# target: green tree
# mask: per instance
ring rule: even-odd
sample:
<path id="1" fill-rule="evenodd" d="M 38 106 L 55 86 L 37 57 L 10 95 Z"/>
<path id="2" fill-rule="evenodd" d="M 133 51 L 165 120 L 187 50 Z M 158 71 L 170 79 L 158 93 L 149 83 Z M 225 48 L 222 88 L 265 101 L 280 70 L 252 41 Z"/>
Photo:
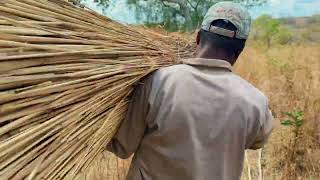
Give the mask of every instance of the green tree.
<path id="1" fill-rule="evenodd" d="M 182 30 L 183 31 L 191 31 L 199 27 L 202 20 L 205 14 L 209 7 L 222 0 L 147 0 L 149 1 L 141 0 L 126 0 L 130 7 L 134 9 L 136 13 L 136 17 L 139 19 L 143 19 L 145 24 L 159 24 L 164 26 L 167 30 L 172 31 Z M 238 2 L 248 7 L 259 5 L 266 2 L 266 0 L 229 0 L 231 1 Z"/>
<path id="2" fill-rule="evenodd" d="M 175 31 L 179 30 L 184 31 L 191 31 L 199 27 L 204 15 L 210 6 L 222 0 L 126 0 L 126 2 L 130 8 L 134 13 L 135 11 L 135 16 L 138 20 L 146 25 L 160 25 L 170 31 Z M 240 3 L 248 7 L 260 5 L 267 2 L 267 0 L 228 0 Z M 115 3 L 115 7 L 117 2 L 116 0 L 93 0 L 106 10 L 111 3 Z M 73 1 L 83 2 L 87 0 L 70 0 Z"/>
<path id="3" fill-rule="evenodd" d="M 253 24 L 255 32 L 255 38 L 259 38 L 260 39 L 266 43 L 268 48 L 271 46 L 271 42 L 273 37 L 278 33 L 279 33 L 280 25 L 280 24 L 279 20 L 275 19 L 268 15 L 262 15 L 255 20 Z"/>

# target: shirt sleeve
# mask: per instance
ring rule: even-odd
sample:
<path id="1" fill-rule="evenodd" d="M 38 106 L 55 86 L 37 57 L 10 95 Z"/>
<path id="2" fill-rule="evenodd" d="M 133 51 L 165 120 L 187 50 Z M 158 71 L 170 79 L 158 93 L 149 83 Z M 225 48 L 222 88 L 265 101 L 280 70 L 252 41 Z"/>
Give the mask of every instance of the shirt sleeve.
<path id="1" fill-rule="evenodd" d="M 148 101 L 151 89 L 152 83 L 152 76 L 150 75 L 143 80 L 136 86 L 130 99 L 127 113 L 125 118 L 121 124 L 116 134 L 108 145 L 107 150 L 113 153 L 120 158 L 124 159 L 129 158 L 132 154 L 136 152 L 144 135 L 147 126 L 146 119 L 149 109 L 149 103 Z"/>
<path id="2" fill-rule="evenodd" d="M 263 147 L 266 143 L 273 129 L 273 116 L 267 105 L 267 109 L 265 114 L 265 118 L 264 119 L 263 117 L 261 122 L 260 128 L 257 135 L 254 140 L 254 141 L 250 147 L 248 148 L 254 150 L 258 149 L 263 148 Z"/>

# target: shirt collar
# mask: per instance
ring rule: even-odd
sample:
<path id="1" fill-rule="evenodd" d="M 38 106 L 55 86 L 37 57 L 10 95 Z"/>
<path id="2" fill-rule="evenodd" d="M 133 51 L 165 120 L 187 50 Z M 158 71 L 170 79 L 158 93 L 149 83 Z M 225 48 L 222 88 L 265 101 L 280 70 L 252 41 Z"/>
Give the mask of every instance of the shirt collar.
<path id="1" fill-rule="evenodd" d="M 197 58 L 191 58 L 187 59 L 183 59 L 180 61 L 184 64 L 192 65 L 196 65 L 210 67 L 225 68 L 229 70 L 230 71 L 232 71 L 232 67 L 230 63 L 224 60 L 215 59 Z"/>

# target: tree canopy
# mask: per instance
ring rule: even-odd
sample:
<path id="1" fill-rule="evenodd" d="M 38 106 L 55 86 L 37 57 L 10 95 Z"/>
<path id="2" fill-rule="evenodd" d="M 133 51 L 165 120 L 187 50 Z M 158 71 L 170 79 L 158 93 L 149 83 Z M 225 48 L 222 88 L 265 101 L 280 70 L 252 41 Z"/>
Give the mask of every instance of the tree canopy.
<path id="1" fill-rule="evenodd" d="M 256 32 L 256 36 L 257 36 L 261 37 L 259 38 L 266 42 L 268 48 L 270 47 L 272 38 L 278 33 L 279 33 L 280 28 L 280 24 L 279 20 L 275 19 L 268 15 L 263 15 L 259 17 L 254 21 L 253 25 Z"/>
<path id="2" fill-rule="evenodd" d="M 164 26 L 167 30 L 172 31 L 182 30 L 183 31 L 191 31 L 199 27 L 202 20 L 207 10 L 213 5 L 222 0 L 147 0 L 149 1 L 141 0 L 127 0 L 129 7 L 135 10 L 137 19 L 144 19 L 145 24 L 148 25 L 158 24 Z M 228 0 L 240 3 L 248 7 L 252 6 L 259 5 L 266 2 L 265 0 Z"/>
<path id="3" fill-rule="evenodd" d="M 136 19 L 142 22 L 146 25 L 152 26 L 155 25 L 161 25 L 166 29 L 170 31 L 190 31 L 194 30 L 199 27 L 202 20 L 205 14 L 209 7 L 222 0 L 125 0 L 130 9 L 135 13 Z M 267 0 L 228 0 L 231 1 L 241 3 L 245 6 L 249 7 L 263 4 Z M 103 7 L 108 7 L 112 0 L 93 0 Z M 115 4 L 117 3 L 115 0 Z"/>

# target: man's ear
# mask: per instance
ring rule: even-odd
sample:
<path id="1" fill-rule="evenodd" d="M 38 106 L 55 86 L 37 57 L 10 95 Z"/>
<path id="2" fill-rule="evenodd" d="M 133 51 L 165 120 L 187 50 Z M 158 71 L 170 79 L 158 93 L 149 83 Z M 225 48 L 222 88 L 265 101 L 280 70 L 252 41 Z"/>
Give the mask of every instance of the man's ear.
<path id="1" fill-rule="evenodd" d="M 201 44 L 200 43 L 200 35 L 201 37 L 200 29 L 197 34 L 196 41 L 197 45 Z"/>

